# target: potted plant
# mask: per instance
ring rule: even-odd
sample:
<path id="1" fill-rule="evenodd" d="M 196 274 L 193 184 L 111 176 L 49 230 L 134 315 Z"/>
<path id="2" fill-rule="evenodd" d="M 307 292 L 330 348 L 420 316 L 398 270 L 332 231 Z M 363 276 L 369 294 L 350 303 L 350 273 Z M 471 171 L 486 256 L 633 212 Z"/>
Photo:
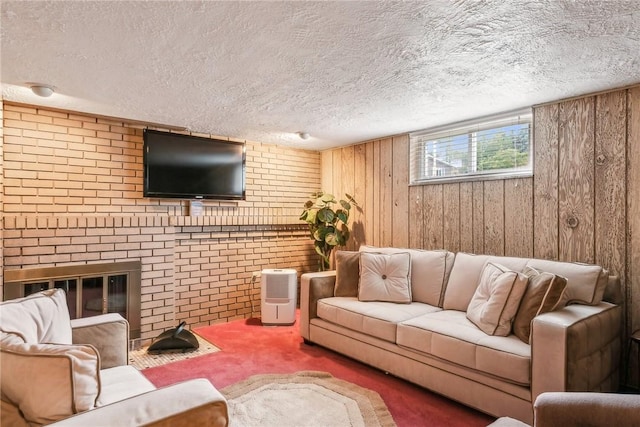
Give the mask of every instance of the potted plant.
<path id="1" fill-rule="evenodd" d="M 316 252 L 320 258 L 320 271 L 328 270 L 330 265 L 329 260 L 332 250 L 337 246 L 344 246 L 350 237 L 350 231 L 348 225 L 349 213 L 353 205 L 357 206 L 357 203 L 351 195 L 345 194 L 346 201 L 342 199 L 338 201 L 333 195 L 320 191 L 310 195 L 311 199 L 306 202 L 302 213 L 300 219 L 304 221 L 309 225 L 310 235 L 314 242 L 314 247 Z M 334 210 L 336 203 L 341 206 Z"/>

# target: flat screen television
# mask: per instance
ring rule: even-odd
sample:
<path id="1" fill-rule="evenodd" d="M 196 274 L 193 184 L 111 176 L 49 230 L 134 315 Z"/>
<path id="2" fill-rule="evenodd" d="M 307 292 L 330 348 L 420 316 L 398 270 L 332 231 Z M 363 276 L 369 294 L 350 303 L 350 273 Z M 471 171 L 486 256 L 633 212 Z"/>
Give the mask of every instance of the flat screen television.
<path id="1" fill-rule="evenodd" d="M 199 199 L 245 200 L 245 143 L 240 143 L 145 129 L 143 135 L 144 145 L 143 152 L 144 176 L 143 193 L 145 197 Z"/>

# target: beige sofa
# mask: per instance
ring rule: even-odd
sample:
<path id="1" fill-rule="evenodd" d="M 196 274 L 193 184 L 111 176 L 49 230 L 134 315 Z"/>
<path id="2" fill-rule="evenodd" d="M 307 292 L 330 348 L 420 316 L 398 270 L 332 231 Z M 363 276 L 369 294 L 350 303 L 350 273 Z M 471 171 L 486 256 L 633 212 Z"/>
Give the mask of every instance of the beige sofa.
<path id="1" fill-rule="evenodd" d="M 551 391 L 610 391 L 618 388 L 622 317 L 620 305 L 602 301 L 604 293 L 612 294 L 619 282 L 599 266 L 520 258 L 387 248 L 362 247 L 358 253 L 338 252 L 336 256 L 336 271 L 303 274 L 301 282 L 300 329 L 304 341 L 324 346 L 497 417 L 506 416 L 531 424 L 533 419 L 532 403 L 540 393 Z M 510 328 L 515 319 L 519 318 L 536 282 L 532 277 L 543 275 L 552 277 L 547 283 L 565 283 L 556 303 L 532 314 L 517 337 Z M 499 311 L 495 329 L 490 329 L 492 306 L 500 295 L 498 283 L 506 278 L 513 290 L 503 296 L 507 302 Z M 408 280 L 408 293 L 396 279 L 405 275 Z M 502 317 L 507 311 L 515 312 L 510 320 Z"/>
<path id="2" fill-rule="evenodd" d="M 64 291 L 57 289 L 40 292 L 24 298 L 6 301 L 0 304 L 0 358 L 1 426 L 33 426 L 44 425 L 67 426 L 228 426 L 227 400 L 206 379 L 196 379 L 158 389 L 136 369 L 128 364 L 129 325 L 125 319 L 114 313 L 70 321 Z"/>

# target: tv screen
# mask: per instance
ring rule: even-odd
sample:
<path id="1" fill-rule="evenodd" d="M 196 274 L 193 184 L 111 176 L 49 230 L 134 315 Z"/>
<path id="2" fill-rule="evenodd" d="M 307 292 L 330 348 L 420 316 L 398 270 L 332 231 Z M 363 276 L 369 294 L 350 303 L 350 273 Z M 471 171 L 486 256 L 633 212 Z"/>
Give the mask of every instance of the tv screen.
<path id="1" fill-rule="evenodd" d="M 143 193 L 145 197 L 197 198 L 236 200 L 245 200 L 245 144 L 145 129 L 143 138 L 144 142 L 143 154 L 144 170 L 144 178 Z"/>

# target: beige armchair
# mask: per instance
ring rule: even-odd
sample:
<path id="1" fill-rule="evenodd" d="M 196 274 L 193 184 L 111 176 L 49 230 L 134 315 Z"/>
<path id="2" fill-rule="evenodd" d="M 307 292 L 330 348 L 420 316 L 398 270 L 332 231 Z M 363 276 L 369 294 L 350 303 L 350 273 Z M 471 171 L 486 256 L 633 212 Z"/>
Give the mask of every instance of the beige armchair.
<path id="1" fill-rule="evenodd" d="M 205 379 L 192 380 L 158 389 L 136 369 L 128 364 L 129 324 L 120 314 L 109 314 L 70 321 L 64 291 L 57 289 L 41 292 L 27 297 L 0 303 L 0 362 L 1 426 L 35 426 L 44 425 L 69 426 L 228 426 L 227 404 L 225 398 Z"/>
<path id="2" fill-rule="evenodd" d="M 640 426 L 640 394 L 632 394 L 600 393 L 582 392 L 545 392 L 538 396 L 534 404 L 534 427 L 607 427 L 611 426 L 622 427 L 635 427 Z M 528 427 L 527 424 L 511 418 L 504 417 L 491 424 L 492 427 Z"/>

